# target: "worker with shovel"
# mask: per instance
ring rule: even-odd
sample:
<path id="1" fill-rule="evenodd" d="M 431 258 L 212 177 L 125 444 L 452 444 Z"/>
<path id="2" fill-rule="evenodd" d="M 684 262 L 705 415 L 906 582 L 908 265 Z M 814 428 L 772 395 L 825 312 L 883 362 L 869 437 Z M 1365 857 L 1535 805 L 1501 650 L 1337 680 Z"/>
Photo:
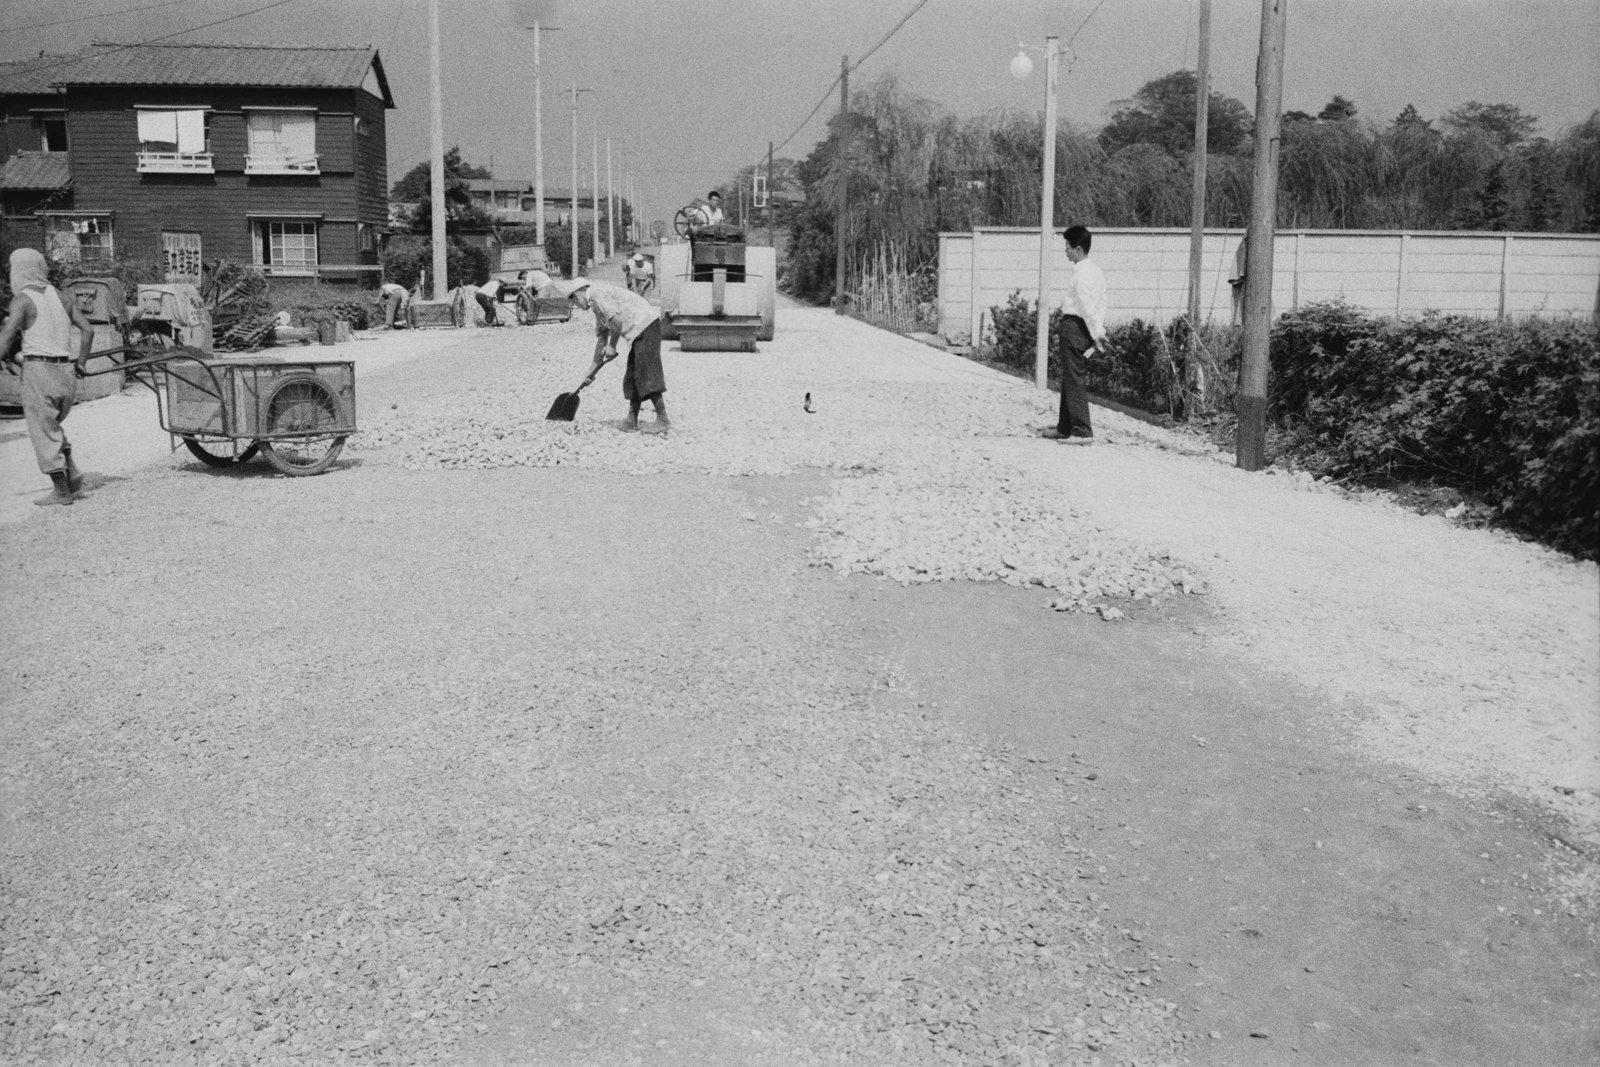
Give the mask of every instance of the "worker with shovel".
<path id="1" fill-rule="evenodd" d="M 664 402 L 665 378 L 660 354 L 661 334 L 658 310 L 644 298 L 623 288 L 578 277 L 569 281 L 552 281 L 549 287 L 576 306 L 593 312 L 596 323 L 596 344 L 593 362 L 583 383 L 589 384 L 604 365 L 617 357 L 622 342 L 627 342 L 628 356 L 623 381 L 623 392 L 631 407 L 622 429 L 657 434 L 666 433 L 670 426 Z M 638 418 L 644 400 L 652 402 L 657 417 L 654 423 L 640 428 Z M 576 392 L 572 396 L 575 410 Z"/>

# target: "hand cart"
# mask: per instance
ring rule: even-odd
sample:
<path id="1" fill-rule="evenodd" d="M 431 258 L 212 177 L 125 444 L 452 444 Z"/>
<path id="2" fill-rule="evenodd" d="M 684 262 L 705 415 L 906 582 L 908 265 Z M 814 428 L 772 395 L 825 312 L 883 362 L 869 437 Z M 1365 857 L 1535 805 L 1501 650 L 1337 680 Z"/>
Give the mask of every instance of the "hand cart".
<path id="1" fill-rule="evenodd" d="M 159 424 L 209 467 L 228 467 L 248 461 L 259 452 L 280 472 L 295 477 L 325 472 L 338 456 L 349 434 L 356 432 L 353 362 L 334 360 L 286 360 L 281 357 L 254 355 L 214 359 L 195 347 L 178 346 L 155 352 L 133 348 L 98 355 L 123 355 L 128 361 L 101 370 L 84 372 L 85 377 L 118 371 L 156 393 Z"/>

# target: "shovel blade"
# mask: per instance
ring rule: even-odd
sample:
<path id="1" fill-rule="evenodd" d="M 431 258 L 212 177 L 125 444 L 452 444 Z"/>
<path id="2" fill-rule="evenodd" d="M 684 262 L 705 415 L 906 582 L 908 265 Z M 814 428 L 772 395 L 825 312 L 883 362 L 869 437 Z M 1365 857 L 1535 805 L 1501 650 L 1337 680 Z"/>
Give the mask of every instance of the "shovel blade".
<path id="1" fill-rule="evenodd" d="M 573 421 L 578 410 L 580 397 L 577 393 L 567 392 L 559 395 L 554 401 L 546 417 L 550 421 Z"/>

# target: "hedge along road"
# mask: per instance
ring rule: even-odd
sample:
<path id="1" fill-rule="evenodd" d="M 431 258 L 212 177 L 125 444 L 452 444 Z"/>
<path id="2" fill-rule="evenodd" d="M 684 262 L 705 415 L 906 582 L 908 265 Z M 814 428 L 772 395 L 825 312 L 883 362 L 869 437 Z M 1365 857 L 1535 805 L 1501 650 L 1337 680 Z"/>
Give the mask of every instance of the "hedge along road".
<path id="1" fill-rule="evenodd" d="M 13 603 L 5 723 L 8 1059 L 277 1059 L 585 1063 L 1121 1061 L 1306 1062 L 1587 1062 L 1597 1050 L 1594 867 L 1551 839 L 1593 840 L 1596 572 L 1511 541 L 1276 477 L 1242 475 L 1180 440 L 1099 410 L 1103 444 L 1075 451 L 1030 438 L 1048 403 L 1020 383 L 824 312 L 791 310 L 761 355 L 667 353 L 673 432 L 664 441 L 622 434 L 615 367 L 587 392 L 574 427 L 544 424 L 544 407 L 582 373 L 592 342 L 586 323 L 453 334 L 358 381 L 365 432 L 331 475 L 285 480 L 260 463 L 219 475 L 176 455 L 104 483 L 85 502 L 5 526 Z"/>

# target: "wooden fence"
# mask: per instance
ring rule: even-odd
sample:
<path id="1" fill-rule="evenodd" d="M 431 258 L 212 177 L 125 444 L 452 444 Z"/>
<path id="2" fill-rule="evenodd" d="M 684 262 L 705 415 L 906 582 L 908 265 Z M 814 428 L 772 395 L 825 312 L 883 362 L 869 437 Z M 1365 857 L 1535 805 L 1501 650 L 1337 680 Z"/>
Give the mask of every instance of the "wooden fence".
<path id="1" fill-rule="evenodd" d="M 1273 304 L 1276 313 L 1335 297 L 1382 314 L 1414 314 L 1429 310 L 1483 316 L 1589 316 L 1600 314 L 1600 235 L 1521 233 L 1300 230 L 1279 232 L 1275 238 Z M 957 345 L 984 336 L 990 311 L 1016 290 L 1031 302 L 1038 290 L 1039 229 L 999 227 L 940 235 L 938 312 L 939 332 Z M 1163 324 L 1187 311 L 1189 230 L 1173 228 L 1123 228 L 1096 230 L 1091 254 L 1106 274 L 1110 303 L 1107 317 L 1113 323 L 1137 318 Z M 1237 319 L 1230 280 L 1244 230 L 1213 229 L 1206 232 L 1201 280 L 1201 316 L 1208 322 L 1227 324 Z M 1053 233 L 1052 300 L 1058 300 L 1071 271 L 1062 239 Z"/>

